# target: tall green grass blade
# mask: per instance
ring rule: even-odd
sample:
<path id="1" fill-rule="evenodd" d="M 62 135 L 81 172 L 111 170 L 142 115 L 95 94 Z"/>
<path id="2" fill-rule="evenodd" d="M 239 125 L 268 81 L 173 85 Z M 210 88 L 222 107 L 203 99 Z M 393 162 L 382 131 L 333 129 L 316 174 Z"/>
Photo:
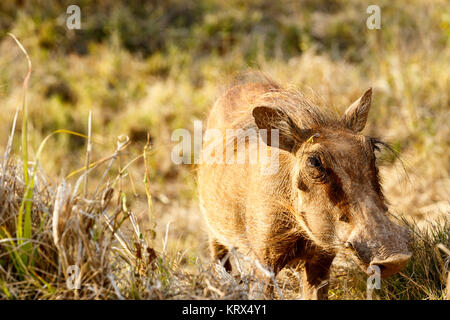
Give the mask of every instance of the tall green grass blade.
<path id="1" fill-rule="evenodd" d="M 26 57 L 28 64 L 28 72 L 23 82 L 22 103 L 22 153 L 24 169 L 24 177 L 25 185 L 28 186 L 30 182 L 29 180 L 28 165 L 28 119 L 26 97 L 27 88 L 31 73 L 32 66 L 31 61 L 27 52 L 18 39 L 12 34 L 8 33 L 14 40 Z M 25 219 L 22 231 L 23 206 L 21 203 L 21 209 L 18 216 L 17 225 L 17 238 L 22 238 L 31 239 L 32 234 L 31 225 L 31 209 L 33 193 L 32 189 L 27 188 L 27 190 L 23 199 L 23 203 L 25 203 Z M 24 258 L 25 266 L 28 262 L 28 257 L 27 253 L 29 253 L 32 247 L 31 242 L 25 244 L 23 249 L 25 252 Z M 24 240 L 20 240 L 19 244 L 23 243 Z"/>

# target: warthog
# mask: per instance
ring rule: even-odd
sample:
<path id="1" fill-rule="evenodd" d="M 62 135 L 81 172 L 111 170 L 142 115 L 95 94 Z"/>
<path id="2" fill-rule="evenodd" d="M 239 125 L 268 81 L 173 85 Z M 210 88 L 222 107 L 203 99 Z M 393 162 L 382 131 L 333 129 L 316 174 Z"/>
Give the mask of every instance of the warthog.
<path id="1" fill-rule="evenodd" d="M 302 269 L 302 299 L 327 299 L 329 271 L 334 258 L 338 252 L 349 252 L 366 272 L 369 266 L 379 266 L 383 278 L 398 272 L 405 266 L 411 255 L 408 250 L 409 234 L 407 230 L 391 221 L 381 187 L 376 162 L 375 152 L 383 143 L 379 140 L 361 134 L 366 122 L 371 104 L 372 90 L 368 90 L 346 110 L 343 116 L 339 117 L 329 110 L 316 105 L 295 89 L 283 86 L 263 75 L 256 79 L 235 85 L 217 100 L 208 117 L 207 127 L 223 133 L 226 148 L 231 146 L 234 153 L 243 153 L 248 161 L 250 146 L 262 141 L 268 152 L 278 151 L 278 170 L 270 174 L 262 174 L 262 161 L 238 163 L 231 161 L 220 161 L 199 164 L 198 183 L 201 208 L 207 223 L 212 258 L 216 261 L 221 260 L 226 270 L 231 272 L 231 263 L 227 258 L 230 247 L 256 259 L 264 266 L 276 274 L 285 266 L 294 264 Z M 216 138 L 215 142 L 204 141 L 203 151 L 225 153 L 227 148 L 215 149 L 214 145 L 224 144 Z M 245 139 L 250 129 L 256 132 L 257 139 Z M 241 141 L 244 136 L 246 148 L 236 148 L 235 141 Z M 273 293 L 273 286 L 266 282 L 268 294 Z M 224 134 L 234 128 L 235 134 Z M 271 133 L 278 133 L 278 139 L 273 138 Z M 268 134 L 263 135 L 264 128 Z"/>

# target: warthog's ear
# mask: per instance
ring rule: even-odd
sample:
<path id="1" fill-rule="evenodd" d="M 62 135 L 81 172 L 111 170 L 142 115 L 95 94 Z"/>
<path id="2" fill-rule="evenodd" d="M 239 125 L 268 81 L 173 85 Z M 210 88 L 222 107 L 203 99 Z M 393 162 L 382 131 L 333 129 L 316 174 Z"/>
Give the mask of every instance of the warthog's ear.
<path id="1" fill-rule="evenodd" d="M 349 106 L 345 112 L 342 120 L 345 126 L 349 129 L 355 132 L 359 132 L 363 130 L 365 126 L 370 108 L 371 104 L 372 88 L 369 88 L 363 95 Z"/>
<path id="2" fill-rule="evenodd" d="M 260 106 L 254 108 L 252 112 L 255 122 L 259 129 L 267 129 L 267 135 L 260 135 L 265 143 L 270 146 L 279 148 L 293 153 L 295 146 L 302 140 L 300 131 L 295 125 L 289 116 L 282 111 L 271 107 Z M 278 130 L 278 142 L 271 139 L 273 129 Z"/>

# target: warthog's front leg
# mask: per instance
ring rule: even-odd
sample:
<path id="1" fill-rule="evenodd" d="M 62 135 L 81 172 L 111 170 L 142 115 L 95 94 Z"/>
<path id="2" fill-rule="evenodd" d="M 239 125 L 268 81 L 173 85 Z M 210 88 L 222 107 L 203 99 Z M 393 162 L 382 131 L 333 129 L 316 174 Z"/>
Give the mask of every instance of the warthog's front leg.
<path id="1" fill-rule="evenodd" d="M 231 265 L 229 257 L 228 258 L 229 252 L 227 248 L 227 247 L 218 242 L 217 240 L 210 236 L 210 240 L 209 240 L 211 259 L 212 257 L 213 262 L 218 263 L 216 262 L 223 263 L 225 264 L 223 266 L 227 272 L 231 273 L 232 269 L 232 265 Z M 224 262 L 223 259 L 227 259 Z"/>
<path id="2" fill-rule="evenodd" d="M 329 279 L 330 267 L 334 258 L 334 255 L 317 254 L 313 258 L 308 260 L 304 265 L 302 275 L 302 299 L 313 300 L 328 300 L 328 295 Z"/>

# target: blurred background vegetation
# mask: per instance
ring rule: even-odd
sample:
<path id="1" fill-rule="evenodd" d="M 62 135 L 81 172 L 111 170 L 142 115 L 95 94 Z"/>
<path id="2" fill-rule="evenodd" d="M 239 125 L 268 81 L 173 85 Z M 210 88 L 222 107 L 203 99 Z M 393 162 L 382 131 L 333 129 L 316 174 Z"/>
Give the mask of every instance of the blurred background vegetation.
<path id="1" fill-rule="evenodd" d="M 449 214 L 450 81 L 450 8 L 448 0 L 376 1 L 381 9 L 381 30 L 370 30 L 366 27 L 367 9 L 371 2 L 352 0 L 240 1 L 236 0 L 100 1 L 12 1 L 0 1 L 0 129 L 1 145 L 5 147 L 15 109 L 20 102 L 21 84 L 28 68 L 25 59 L 7 32 L 17 36 L 29 53 L 33 67 L 27 98 L 30 118 L 30 147 L 35 151 L 44 137 L 59 128 L 86 133 L 89 110 L 93 112 L 93 136 L 102 143 L 94 145 L 93 160 L 102 158 L 114 148 L 118 135 L 128 135 L 133 143 L 120 160 L 123 165 L 141 153 L 149 134 L 152 150 L 150 175 L 157 218 L 163 228 L 168 220 L 174 221 L 170 236 L 176 240 L 173 245 L 195 256 L 205 256 L 205 243 L 198 231 L 200 216 L 196 206 L 195 168 L 191 166 L 175 166 L 170 159 L 172 131 L 177 128 L 193 129 L 193 119 L 204 120 L 210 107 L 234 74 L 251 68 L 263 71 L 282 82 L 295 84 L 301 90 L 314 90 L 325 106 L 340 112 L 370 86 L 374 88 L 374 100 L 366 132 L 389 141 L 403 158 L 408 175 L 399 166 L 398 160 L 385 156 L 383 174 L 386 192 L 394 212 L 423 220 Z M 86 143 L 83 139 L 67 135 L 57 135 L 46 147 L 40 163 L 57 180 L 83 165 Z M 143 164 L 136 162 L 128 171 L 132 183 L 128 198 L 139 210 L 139 203 L 144 202 Z M 81 30 L 70 30 L 66 27 L 67 7 L 75 3 L 81 8 Z M 20 141 L 16 141 L 15 149 L 20 149 Z"/>

